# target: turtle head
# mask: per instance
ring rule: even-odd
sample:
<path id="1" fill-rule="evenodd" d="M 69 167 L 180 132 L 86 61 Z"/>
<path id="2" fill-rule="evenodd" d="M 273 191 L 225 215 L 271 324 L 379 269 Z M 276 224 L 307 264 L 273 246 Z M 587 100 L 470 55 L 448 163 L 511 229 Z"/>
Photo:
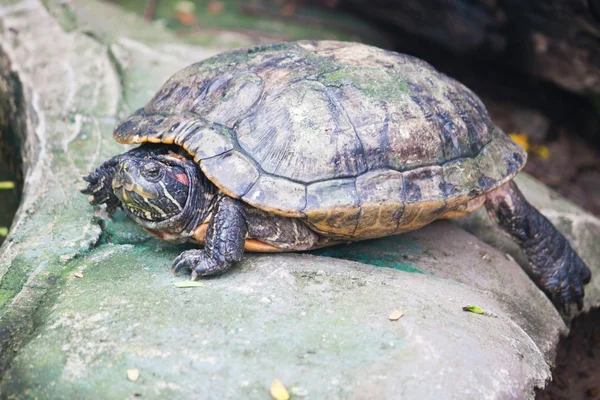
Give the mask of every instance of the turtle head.
<path id="1" fill-rule="evenodd" d="M 141 157 L 125 153 L 119 160 L 112 182 L 113 191 L 125 210 L 142 220 L 157 222 L 167 220 L 183 212 L 190 196 L 190 182 L 194 182 L 196 166 L 193 161 L 174 153 L 164 154 L 153 154 L 149 156 Z"/>

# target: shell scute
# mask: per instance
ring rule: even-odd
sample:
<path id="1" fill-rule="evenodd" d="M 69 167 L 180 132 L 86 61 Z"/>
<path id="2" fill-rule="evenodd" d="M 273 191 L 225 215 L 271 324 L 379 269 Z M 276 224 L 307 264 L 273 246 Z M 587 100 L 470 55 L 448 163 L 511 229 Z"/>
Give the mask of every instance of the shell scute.
<path id="1" fill-rule="evenodd" d="M 443 174 L 445 182 L 453 186 L 455 196 L 465 196 L 472 197 L 481 195 L 482 191 L 479 185 L 480 172 L 475 158 L 470 158 L 462 159 L 462 158 L 443 164 Z"/>
<path id="2" fill-rule="evenodd" d="M 197 114 L 208 120 L 225 125 L 231 128 L 241 117 L 245 116 L 258 100 L 262 93 L 263 88 L 262 79 L 255 74 L 245 72 L 229 77 L 222 82 L 214 81 L 208 88 L 202 101 L 195 101 L 192 107 L 192 111 Z"/>
<path id="3" fill-rule="evenodd" d="M 314 183 L 307 186 L 307 202 L 306 207 L 303 211 L 310 225 L 318 231 L 327 232 L 343 236 L 351 236 L 357 226 L 360 210 L 359 205 L 360 201 L 357 194 L 354 179 L 338 179 Z"/>
<path id="4" fill-rule="evenodd" d="M 228 195 L 235 198 L 239 198 L 245 195 L 258 179 L 260 175 L 259 171 L 256 165 L 245 156 L 237 151 L 233 150 L 218 156 L 200 161 L 200 167 L 207 177 Z M 226 185 L 221 184 L 226 181 Z"/>
<path id="5" fill-rule="evenodd" d="M 359 197 L 361 210 L 358 224 L 353 236 L 362 238 L 377 237 L 394 234 L 398 226 L 399 220 L 403 213 L 404 209 L 405 196 L 404 185 L 404 177 L 402 173 L 392 170 L 376 170 L 364 174 L 357 178 L 356 183 L 356 189 Z"/>
<path id="6" fill-rule="evenodd" d="M 306 186 L 283 178 L 270 176 L 263 174 L 247 193 L 241 199 L 252 205 L 257 204 L 265 206 L 281 215 L 296 217 L 303 216 L 302 211 L 306 206 Z"/>
<path id="7" fill-rule="evenodd" d="M 367 170 L 366 162 L 361 151 L 361 143 L 346 115 L 331 97 L 326 87 L 316 81 L 301 81 L 289 85 L 285 90 L 266 94 L 259 107 L 239 124 L 236 129 L 240 145 L 244 151 L 259 163 L 265 172 L 306 183 L 343 176 L 356 176 Z"/>
<path id="8" fill-rule="evenodd" d="M 234 148 L 232 133 L 227 127 L 217 124 L 210 126 L 201 126 L 196 131 L 192 130 L 186 131 L 191 133 L 192 137 L 188 138 L 186 134 L 182 133 L 177 138 L 176 143 L 183 146 L 190 154 L 194 154 L 194 159 L 196 162 L 213 157 L 228 152 Z"/>
<path id="9" fill-rule="evenodd" d="M 418 228 L 431 222 L 438 217 L 443 214 L 446 208 L 446 200 L 443 189 L 445 181 L 443 179 L 442 167 L 437 166 L 429 166 L 407 171 L 403 173 L 405 197 L 404 210 L 398 221 L 397 233 Z"/>

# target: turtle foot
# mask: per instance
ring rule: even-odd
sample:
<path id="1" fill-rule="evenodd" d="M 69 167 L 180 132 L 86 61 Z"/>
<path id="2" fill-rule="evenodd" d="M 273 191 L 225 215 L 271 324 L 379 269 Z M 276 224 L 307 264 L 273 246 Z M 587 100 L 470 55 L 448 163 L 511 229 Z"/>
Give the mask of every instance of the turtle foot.
<path id="1" fill-rule="evenodd" d="M 226 263 L 220 263 L 215 258 L 211 258 L 206 252 L 205 250 L 187 250 L 180 254 L 173 262 L 172 270 L 175 275 L 182 269 L 188 269 L 192 271 L 191 280 L 196 280 L 198 277 L 219 275 L 225 272 L 230 268 L 230 264 Z"/>
<path id="2" fill-rule="evenodd" d="M 112 179 L 114 175 L 117 162 L 112 159 L 104 163 L 97 169 L 88 175 L 83 177 L 83 180 L 88 183 L 85 188 L 81 190 L 81 193 L 90 195 L 89 203 L 93 205 L 99 205 L 103 203 L 107 204 L 107 209 L 110 214 L 112 214 L 120 204 L 118 199 L 114 194 L 112 188 Z"/>
<path id="3" fill-rule="evenodd" d="M 570 315 L 571 308 L 571 304 L 576 304 L 579 311 L 583 309 L 584 285 L 590 282 L 591 277 L 591 273 L 589 269 L 561 235 L 561 237 L 549 238 L 549 242 L 552 242 L 563 251 L 559 253 L 540 249 L 535 250 L 537 254 L 533 254 L 531 250 L 527 252 L 533 267 L 534 271 L 544 271 L 539 274 L 539 284 L 549 294 L 553 301 L 566 315 Z"/>

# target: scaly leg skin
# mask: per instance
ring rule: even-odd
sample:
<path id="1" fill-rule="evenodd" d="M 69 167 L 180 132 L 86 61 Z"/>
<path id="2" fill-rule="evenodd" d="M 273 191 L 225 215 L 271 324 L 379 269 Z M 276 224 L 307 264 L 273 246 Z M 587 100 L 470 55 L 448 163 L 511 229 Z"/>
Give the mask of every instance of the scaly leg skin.
<path id="1" fill-rule="evenodd" d="M 82 179 L 88 183 L 86 188 L 82 189 L 81 193 L 91 195 L 88 202 L 92 205 L 99 205 L 103 203 L 107 204 L 107 213 L 112 214 L 120 205 L 120 201 L 114 194 L 112 187 L 112 182 L 116 172 L 119 163 L 123 156 L 127 155 L 143 157 L 166 152 L 165 146 L 160 147 L 153 144 L 144 144 L 125 153 L 114 157 L 106 161 L 99 167 L 88 175 Z"/>
<path id="2" fill-rule="evenodd" d="M 528 203 L 514 182 L 511 181 L 487 195 L 485 203 L 490 217 L 498 223 L 523 249 L 528 259 L 533 277 L 538 283 L 562 309 L 566 315 L 570 315 L 570 303 L 576 303 L 579 311 L 583 308 L 584 286 L 591 280 L 591 272 L 572 248 L 566 238 L 536 209 Z"/>
<path id="3" fill-rule="evenodd" d="M 230 269 L 233 263 L 241 261 L 243 255 L 247 229 L 246 221 L 243 213 L 242 204 L 235 199 L 222 195 L 217 200 L 214 214 L 209 223 L 206 236 L 204 250 L 187 250 L 175 259 L 172 268 L 175 274 L 183 268 L 188 268 L 193 271 L 190 279 L 194 280 L 200 276 L 220 275 Z"/>
<path id="4" fill-rule="evenodd" d="M 108 214 L 113 214 L 116 209 L 120 204 L 119 200 L 115 195 L 112 188 L 112 183 L 119 160 L 119 155 L 106 161 L 98 168 L 82 179 L 88 183 L 85 188 L 81 190 L 81 193 L 90 195 L 89 202 L 92 205 L 99 205 L 105 202 Z"/>

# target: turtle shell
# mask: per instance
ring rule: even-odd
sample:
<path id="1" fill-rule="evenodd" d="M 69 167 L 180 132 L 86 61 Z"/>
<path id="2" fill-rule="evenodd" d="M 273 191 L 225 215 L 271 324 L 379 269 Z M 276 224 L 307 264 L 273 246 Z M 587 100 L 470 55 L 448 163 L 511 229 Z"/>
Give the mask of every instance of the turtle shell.
<path id="1" fill-rule="evenodd" d="M 176 143 L 189 151 L 209 179 L 224 192 L 268 212 L 305 219 L 315 230 L 328 235 L 358 239 L 383 236 L 417 228 L 445 215 L 454 215 L 470 202 L 513 178 L 525 163 L 526 153 L 493 124 L 482 102 L 468 88 L 419 59 L 361 44 L 330 41 L 301 41 L 227 52 L 185 68 L 169 79 L 147 105 L 118 126 L 114 134 L 117 141 L 130 144 L 148 142 Z"/>

